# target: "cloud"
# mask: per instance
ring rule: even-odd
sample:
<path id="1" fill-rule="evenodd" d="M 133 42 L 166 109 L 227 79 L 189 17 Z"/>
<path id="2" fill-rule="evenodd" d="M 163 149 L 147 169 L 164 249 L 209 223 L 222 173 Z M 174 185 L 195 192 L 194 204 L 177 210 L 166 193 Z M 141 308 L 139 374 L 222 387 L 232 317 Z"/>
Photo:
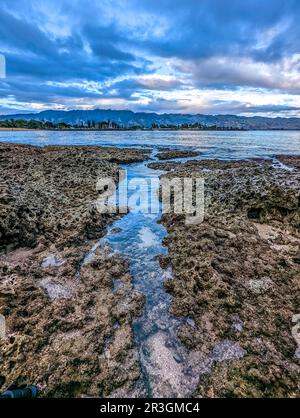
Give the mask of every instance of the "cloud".
<path id="1" fill-rule="evenodd" d="M 267 89 L 282 90 L 291 93 L 300 94 L 300 54 L 295 54 L 290 57 L 286 58 L 274 63 L 268 63 L 257 62 L 249 58 L 235 58 L 223 56 L 200 60 L 195 61 L 191 60 L 187 61 L 174 61 L 174 68 L 181 73 L 189 74 L 194 81 L 194 85 L 200 88 L 207 87 L 230 89 L 230 88 L 247 87 L 263 88 Z"/>
<path id="2" fill-rule="evenodd" d="M 154 75 L 144 75 L 140 76 L 126 78 L 121 80 L 107 85 L 104 90 L 106 94 L 110 94 L 113 96 L 125 97 L 129 99 L 136 95 L 138 93 L 145 96 L 149 96 L 149 92 L 154 91 L 160 92 L 165 91 L 173 91 L 182 88 L 185 84 L 179 79 L 175 77 L 168 76 Z"/>
<path id="3" fill-rule="evenodd" d="M 268 116 L 273 116 L 279 113 L 284 114 L 291 115 L 291 114 L 300 116 L 300 105 L 296 106 L 280 104 L 274 104 L 254 105 L 250 103 L 238 101 L 230 101 L 214 100 L 203 107 L 203 113 L 225 114 L 254 115 L 258 114 Z"/>

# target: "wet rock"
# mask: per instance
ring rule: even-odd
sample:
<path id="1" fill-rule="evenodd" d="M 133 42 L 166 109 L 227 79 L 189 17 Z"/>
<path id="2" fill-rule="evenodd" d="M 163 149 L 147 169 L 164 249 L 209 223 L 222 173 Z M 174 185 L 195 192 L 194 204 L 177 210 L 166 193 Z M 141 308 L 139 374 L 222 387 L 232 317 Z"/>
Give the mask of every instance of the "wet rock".
<path id="1" fill-rule="evenodd" d="M 237 315 L 234 315 L 233 318 L 232 327 L 234 331 L 238 332 L 242 332 L 243 330 L 244 325 L 243 323 Z"/>
<path id="2" fill-rule="evenodd" d="M 214 346 L 212 356 L 215 361 L 220 362 L 228 360 L 232 360 L 242 358 L 246 353 L 246 351 L 242 349 L 238 343 L 235 343 L 229 340 L 224 340 Z"/>
<path id="3" fill-rule="evenodd" d="M 47 291 L 48 296 L 52 299 L 68 299 L 72 297 L 72 290 L 62 285 L 61 283 L 57 283 L 50 278 L 47 278 L 43 279 L 39 282 L 39 286 Z"/>
<path id="4" fill-rule="evenodd" d="M 161 152 L 156 154 L 156 157 L 160 160 L 166 160 L 178 158 L 195 157 L 199 156 L 200 154 L 200 152 L 189 150 L 164 150 Z"/>
<path id="5" fill-rule="evenodd" d="M 28 145 L 0 144 L 1 191 L 5 199 L 0 200 L 0 251 L 13 247 L 36 247 L 42 235 L 45 241 L 57 241 L 62 230 L 68 230 L 70 238 L 82 235 L 91 239 L 95 237 L 99 238 L 105 227 L 112 217 L 109 213 L 99 217 L 94 203 L 98 196 L 96 188 L 96 182 L 99 177 L 111 177 L 118 181 L 119 167 L 116 163 L 124 162 L 128 163 L 144 160 L 148 158 L 144 151 L 135 149 L 126 149 L 77 146 L 61 146 L 33 147 Z M 80 235 L 77 229 L 81 228 Z"/>
<path id="6" fill-rule="evenodd" d="M 181 397 L 188 396 L 189 392 L 189 386 L 181 364 L 180 357 L 177 355 L 171 355 L 172 351 L 168 348 L 167 341 L 167 334 L 161 331 L 159 331 L 148 339 L 144 348 L 144 364 L 150 377 L 149 380 L 151 383 L 151 395 L 154 397 Z"/>
<path id="7" fill-rule="evenodd" d="M 151 162 L 147 164 L 148 167 L 155 170 L 159 170 L 170 171 L 174 169 L 180 164 L 182 164 L 179 162 Z"/>
<path id="8" fill-rule="evenodd" d="M 0 144 L 1 181 L 5 184 L 5 198 L 0 201 L 0 249 L 4 250 L 0 258 L 0 314 L 5 316 L 6 338 L 0 340 L 0 390 L 21 381 L 26 384 L 37 384 L 41 389 L 41 396 L 62 397 L 107 396 L 117 390 L 127 393 L 133 393 L 140 374 L 138 355 L 133 345 L 132 320 L 141 314 L 144 301 L 143 296 L 134 290 L 126 261 L 115 255 L 108 248 L 93 252 L 93 256 L 89 263 L 82 262 L 96 244 L 91 238 L 104 236 L 107 227 L 117 218 L 115 214 L 99 214 L 93 205 L 97 197 L 96 182 L 99 176 L 118 178 L 119 167 L 116 162 L 138 161 L 147 157 L 142 151 L 91 147 L 36 147 L 6 144 Z M 115 292 L 112 283 L 117 280 L 123 285 Z"/>

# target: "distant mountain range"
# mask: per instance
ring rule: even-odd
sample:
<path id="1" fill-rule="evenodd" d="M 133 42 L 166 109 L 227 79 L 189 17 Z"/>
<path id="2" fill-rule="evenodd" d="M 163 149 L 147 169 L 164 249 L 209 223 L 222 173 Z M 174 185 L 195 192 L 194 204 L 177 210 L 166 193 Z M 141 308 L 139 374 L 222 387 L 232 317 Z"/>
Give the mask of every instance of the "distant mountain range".
<path id="1" fill-rule="evenodd" d="M 87 124 L 89 120 L 91 122 L 113 122 L 125 128 L 129 128 L 135 126 L 150 128 L 154 125 L 163 126 L 171 125 L 176 126 L 187 124 L 201 124 L 208 127 L 215 126 L 218 128 L 247 129 L 263 130 L 266 129 L 300 129 L 300 118 L 284 118 L 280 117 L 272 118 L 255 116 L 249 117 L 230 115 L 176 114 L 163 114 L 140 112 L 136 113 L 128 110 L 108 110 L 97 109 L 93 110 L 75 110 L 65 111 L 49 110 L 36 113 L 29 113 L 0 116 L 0 121 L 9 120 L 34 120 L 46 122 L 59 123 L 64 122 L 71 125 Z"/>

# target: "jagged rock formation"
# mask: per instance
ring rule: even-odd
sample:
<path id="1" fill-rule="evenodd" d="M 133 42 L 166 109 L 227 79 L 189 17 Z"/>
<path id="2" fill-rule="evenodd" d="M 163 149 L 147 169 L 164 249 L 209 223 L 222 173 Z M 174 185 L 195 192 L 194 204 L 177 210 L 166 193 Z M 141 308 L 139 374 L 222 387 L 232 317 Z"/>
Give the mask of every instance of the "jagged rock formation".
<path id="1" fill-rule="evenodd" d="M 299 157 L 277 157 L 293 170 L 272 167 L 271 161 L 249 161 L 227 162 L 215 160 L 211 161 L 196 161 L 176 165 L 174 171 L 168 172 L 167 177 L 205 177 L 205 217 L 202 224 L 187 226 L 183 215 L 164 214 L 162 221 L 170 234 L 164 239 L 170 254 L 161 260 L 162 266 L 172 266 L 174 278 L 164 283 L 173 298 L 170 312 L 177 316 L 191 319 L 179 328 L 178 335 L 190 350 L 200 352 L 210 358 L 220 345 L 237 344 L 244 355 L 235 356 L 222 349 L 221 361 L 216 361 L 209 372 L 200 374 L 198 388 L 195 395 L 205 397 L 299 397 L 299 348 L 292 331 L 294 316 L 300 313 L 300 233 L 300 187 Z"/>

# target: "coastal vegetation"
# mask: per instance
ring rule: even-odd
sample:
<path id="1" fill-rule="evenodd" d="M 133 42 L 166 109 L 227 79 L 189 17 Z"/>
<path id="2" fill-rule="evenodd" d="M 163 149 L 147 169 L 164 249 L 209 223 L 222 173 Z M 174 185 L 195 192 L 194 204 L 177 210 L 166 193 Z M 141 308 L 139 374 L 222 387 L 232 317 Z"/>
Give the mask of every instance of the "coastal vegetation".
<path id="1" fill-rule="evenodd" d="M 9 129 L 27 129 L 50 130 L 223 130 L 246 130 L 242 128 L 222 127 L 218 127 L 215 125 L 210 126 L 197 123 L 169 124 L 152 124 L 150 128 L 146 126 L 142 125 L 125 126 L 111 121 L 104 121 L 98 122 L 94 120 L 89 120 L 86 122 L 71 124 L 64 122 L 60 122 L 54 123 L 50 121 L 46 121 L 18 119 L 17 120 L 12 119 L 8 120 L 0 121 L 0 128 Z"/>

